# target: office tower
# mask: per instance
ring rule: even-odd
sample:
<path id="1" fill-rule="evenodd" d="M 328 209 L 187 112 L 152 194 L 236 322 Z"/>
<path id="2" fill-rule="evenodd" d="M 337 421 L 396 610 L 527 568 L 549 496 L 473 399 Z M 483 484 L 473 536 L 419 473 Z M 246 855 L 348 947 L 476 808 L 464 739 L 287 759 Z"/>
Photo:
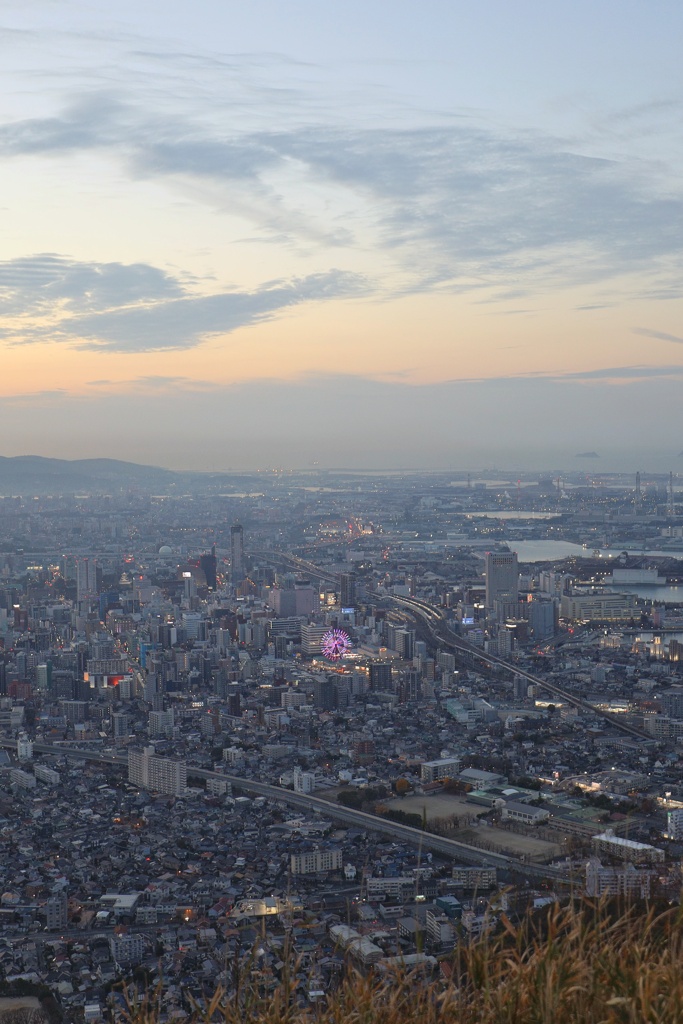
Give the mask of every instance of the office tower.
<path id="1" fill-rule="evenodd" d="M 404 660 L 412 660 L 414 653 L 415 631 L 406 629 L 395 629 L 392 648 L 397 651 Z"/>
<path id="2" fill-rule="evenodd" d="M 325 679 L 318 678 L 314 682 L 314 703 L 315 707 L 321 710 L 328 711 L 334 710 L 337 705 L 336 682 L 332 676 Z"/>
<path id="3" fill-rule="evenodd" d="M 199 559 L 200 568 L 205 576 L 207 586 L 210 591 L 215 591 L 217 584 L 217 564 L 216 549 L 214 544 L 210 553 L 202 554 Z"/>
<path id="4" fill-rule="evenodd" d="M 240 524 L 236 524 L 231 527 L 231 581 L 234 586 L 238 585 L 244 578 L 244 545 L 243 528 Z"/>
<path id="5" fill-rule="evenodd" d="M 354 572 L 342 573 L 340 579 L 340 604 L 342 608 L 354 608 L 356 604 L 356 577 Z"/>
<path id="6" fill-rule="evenodd" d="M 519 574 L 517 552 L 486 552 L 486 608 L 493 609 L 495 601 L 518 602 L 518 588 Z"/>
<path id="7" fill-rule="evenodd" d="M 304 624 L 301 628 L 301 641 L 303 654 L 307 657 L 311 657 L 321 654 L 321 646 L 323 638 L 328 631 L 329 627 L 310 624 Z"/>
<path id="8" fill-rule="evenodd" d="M 553 600 L 534 599 L 528 606 L 529 619 L 528 617 L 529 630 L 534 640 L 538 641 L 554 635 L 555 629 L 556 605 Z"/>
<path id="9" fill-rule="evenodd" d="M 389 663 L 371 663 L 369 667 L 369 684 L 371 690 L 382 691 L 390 691 L 392 688 L 392 665 Z"/>
<path id="10" fill-rule="evenodd" d="M 76 567 L 77 601 L 88 601 L 94 599 L 97 595 L 97 560 L 93 558 L 79 558 Z"/>

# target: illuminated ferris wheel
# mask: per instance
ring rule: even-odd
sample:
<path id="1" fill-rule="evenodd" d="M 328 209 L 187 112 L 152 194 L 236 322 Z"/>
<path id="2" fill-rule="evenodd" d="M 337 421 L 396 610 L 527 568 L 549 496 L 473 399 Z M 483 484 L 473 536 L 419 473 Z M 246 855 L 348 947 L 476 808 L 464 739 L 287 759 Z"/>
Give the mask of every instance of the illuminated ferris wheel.
<path id="1" fill-rule="evenodd" d="M 345 631 L 338 629 L 331 629 L 322 636 L 321 643 L 321 651 L 324 656 L 330 660 L 335 661 L 340 660 L 347 653 L 351 646 L 351 641 L 349 636 Z"/>

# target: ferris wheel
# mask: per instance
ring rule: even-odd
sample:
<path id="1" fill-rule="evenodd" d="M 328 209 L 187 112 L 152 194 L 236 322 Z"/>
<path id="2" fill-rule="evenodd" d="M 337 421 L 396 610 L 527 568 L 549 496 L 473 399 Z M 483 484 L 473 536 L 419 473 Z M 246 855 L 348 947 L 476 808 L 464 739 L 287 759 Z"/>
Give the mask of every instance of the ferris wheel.
<path id="1" fill-rule="evenodd" d="M 335 661 L 340 660 L 347 653 L 351 646 L 351 641 L 349 636 L 345 631 L 338 629 L 331 629 L 322 636 L 321 643 L 321 653 L 330 660 Z"/>

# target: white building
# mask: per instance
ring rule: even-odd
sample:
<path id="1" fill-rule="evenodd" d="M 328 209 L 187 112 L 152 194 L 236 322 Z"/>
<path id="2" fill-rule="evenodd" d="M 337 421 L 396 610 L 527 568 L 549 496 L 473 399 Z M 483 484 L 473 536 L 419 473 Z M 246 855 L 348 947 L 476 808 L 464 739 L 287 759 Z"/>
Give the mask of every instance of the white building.
<path id="1" fill-rule="evenodd" d="M 216 778 L 208 778 L 206 786 L 207 792 L 216 796 L 230 796 L 232 792 L 231 784 L 227 780 Z"/>
<path id="2" fill-rule="evenodd" d="M 429 937 L 434 944 L 439 946 L 450 945 L 454 944 L 455 934 L 452 924 L 444 913 L 440 913 L 428 910 L 426 914 L 426 930 Z"/>
<path id="3" fill-rule="evenodd" d="M 113 961 L 120 964 L 123 963 L 127 964 L 138 963 L 144 958 L 145 949 L 144 938 L 140 935 L 122 935 L 110 937 L 110 949 Z"/>
<path id="4" fill-rule="evenodd" d="M 667 812 L 667 828 L 663 837 L 678 841 L 683 840 L 683 808 L 677 808 Z"/>
<path id="5" fill-rule="evenodd" d="M 368 877 L 364 883 L 368 900 L 372 901 L 388 897 L 404 897 L 416 893 L 416 879 L 412 876 L 385 876 L 383 877 Z"/>
<path id="6" fill-rule="evenodd" d="M 34 766 L 34 773 L 36 779 L 51 786 L 59 785 L 61 778 L 58 772 L 40 763 L 36 763 Z"/>
<path id="7" fill-rule="evenodd" d="M 309 657 L 321 654 L 321 647 L 322 639 L 329 630 L 329 626 L 322 626 L 310 624 L 304 624 L 301 628 L 302 651 L 305 656 Z"/>
<path id="8" fill-rule="evenodd" d="M 569 620 L 582 620 L 606 622 L 613 621 L 628 621 L 637 614 L 636 595 L 632 593 L 613 593 L 602 592 L 591 594 L 566 594 L 562 596 L 560 613 L 563 618 Z"/>
<path id="9" fill-rule="evenodd" d="M 337 871 L 342 869 L 342 850 L 318 850 L 311 852 L 292 854 L 290 865 L 292 874 L 310 874 Z"/>
<path id="10" fill-rule="evenodd" d="M 12 769 L 10 772 L 10 786 L 16 786 L 20 789 L 31 789 L 36 787 L 36 780 L 35 776 L 21 769 Z"/>
<path id="11" fill-rule="evenodd" d="M 635 863 L 658 863 L 664 860 L 664 851 L 648 844 L 644 844 L 615 835 L 613 831 L 608 829 L 604 833 L 593 836 L 591 842 L 594 849 L 598 852 L 603 852 L 618 859 Z"/>
<path id="12" fill-rule="evenodd" d="M 460 768 L 460 760 L 454 757 L 452 758 L 443 758 L 422 763 L 420 776 L 422 783 L 429 783 L 447 778 L 455 778 Z"/>
<path id="13" fill-rule="evenodd" d="M 650 898 L 652 882 L 657 876 L 657 871 L 638 869 L 631 863 L 622 868 L 603 866 L 598 858 L 591 858 L 586 865 L 586 895 L 593 897 L 601 897 L 607 895 L 625 895 L 640 898 Z"/>
<path id="14" fill-rule="evenodd" d="M 29 761 L 33 759 L 33 743 L 26 734 L 22 733 L 17 740 L 17 756 L 19 761 Z"/>
<path id="15" fill-rule="evenodd" d="M 452 877 L 456 885 L 465 889 L 479 890 L 480 889 L 487 889 L 495 887 L 497 883 L 497 869 L 495 868 L 472 866 L 455 866 L 452 870 Z"/>
<path id="16" fill-rule="evenodd" d="M 174 727 L 174 710 L 171 708 L 167 710 L 155 711 L 150 711 L 148 721 L 148 731 L 150 737 L 155 737 L 172 736 Z"/>
<path id="17" fill-rule="evenodd" d="M 316 783 L 316 777 L 314 773 L 305 771 L 299 767 L 295 767 L 293 771 L 293 781 L 294 791 L 298 793 L 304 793 L 308 794 L 314 791 Z"/>
<path id="18" fill-rule="evenodd" d="M 519 821 L 526 824 L 536 825 L 548 820 L 550 816 L 549 812 L 542 807 L 530 805 L 512 801 L 508 801 L 502 809 L 502 820 L 510 820 Z"/>
<path id="19" fill-rule="evenodd" d="M 185 762 L 155 756 L 153 747 L 141 749 L 128 749 L 128 780 L 143 789 L 170 795 L 181 796 L 185 793 L 187 786 L 187 767 Z"/>

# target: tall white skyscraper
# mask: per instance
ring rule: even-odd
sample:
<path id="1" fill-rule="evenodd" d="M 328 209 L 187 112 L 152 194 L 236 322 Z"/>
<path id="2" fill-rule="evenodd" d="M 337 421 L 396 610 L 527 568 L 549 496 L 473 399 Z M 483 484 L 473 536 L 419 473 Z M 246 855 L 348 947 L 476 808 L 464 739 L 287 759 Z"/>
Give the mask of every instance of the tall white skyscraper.
<path id="1" fill-rule="evenodd" d="M 93 558 L 86 558 L 78 558 L 76 569 L 77 599 L 79 601 L 93 600 L 97 595 L 97 560 Z"/>
<path id="2" fill-rule="evenodd" d="M 486 552 L 486 608 L 493 609 L 495 601 L 517 602 L 519 593 L 519 573 L 517 552 Z"/>

